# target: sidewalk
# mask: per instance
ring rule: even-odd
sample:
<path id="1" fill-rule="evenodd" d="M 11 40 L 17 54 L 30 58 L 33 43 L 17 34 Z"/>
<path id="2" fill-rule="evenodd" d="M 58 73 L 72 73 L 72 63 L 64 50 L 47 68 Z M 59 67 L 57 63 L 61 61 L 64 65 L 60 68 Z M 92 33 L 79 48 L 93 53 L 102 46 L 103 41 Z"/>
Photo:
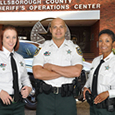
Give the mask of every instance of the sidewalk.
<path id="1" fill-rule="evenodd" d="M 89 112 L 89 105 L 86 101 L 82 102 L 78 101 L 77 104 L 77 115 L 90 115 Z"/>

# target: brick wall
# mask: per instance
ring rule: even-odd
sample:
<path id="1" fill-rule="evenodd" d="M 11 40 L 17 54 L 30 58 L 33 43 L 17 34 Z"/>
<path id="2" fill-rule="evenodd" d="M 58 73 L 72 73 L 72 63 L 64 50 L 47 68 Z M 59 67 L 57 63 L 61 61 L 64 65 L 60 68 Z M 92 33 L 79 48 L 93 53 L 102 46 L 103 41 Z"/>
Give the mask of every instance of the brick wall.
<path id="1" fill-rule="evenodd" d="M 100 31 L 103 29 L 107 28 L 113 30 L 111 31 L 115 32 L 115 0 L 104 0 L 104 2 L 102 4 L 100 12 Z"/>
<path id="2" fill-rule="evenodd" d="M 100 31 L 104 29 L 109 29 L 113 31 L 115 34 L 115 0 L 105 0 L 101 3 L 102 5 L 101 4 L 100 15 L 100 24 L 99 31 Z M 100 50 L 99 53 L 100 54 L 101 54 Z M 114 46 L 115 48 L 115 43 Z"/>

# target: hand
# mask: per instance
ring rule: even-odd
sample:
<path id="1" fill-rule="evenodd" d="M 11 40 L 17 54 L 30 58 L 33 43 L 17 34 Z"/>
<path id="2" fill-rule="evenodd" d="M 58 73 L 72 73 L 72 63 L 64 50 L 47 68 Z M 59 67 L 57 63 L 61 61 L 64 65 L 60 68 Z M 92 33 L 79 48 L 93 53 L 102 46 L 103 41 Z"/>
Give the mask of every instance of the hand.
<path id="1" fill-rule="evenodd" d="M 51 71 L 52 71 L 52 67 L 53 65 L 49 63 L 47 63 L 43 65 L 43 68 L 48 70 Z"/>
<path id="2" fill-rule="evenodd" d="M 106 91 L 101 93 L 97 96 L 96 97 L 94 100 L 95 105 L 96 104 L 100 103 L 106 99 L 109 95 L 109 93 L 110 92 Z"/>
<path id="3" fill-rule="evenodd" d="M 25 86 L 21 89 L 21 92 L 22 98 L 27 98 L 31 91 L 32 90 L 31 87 Z"/>
<path id="4" fill-rule="evenodd" d="M 83 95 L 84 99 L 86 99 L 85 94 L 87 90 L 91 95 L 91 92 L 88 88 L 84 87 Z"/>
<path id="5" fill-rule="evenodd" d="M 0 97 L 3 103 L 7 105 L 11 104 L 12 100 L 13 101 L 12 97 L 5 91 L 3 89 L 0 93 Z"/>

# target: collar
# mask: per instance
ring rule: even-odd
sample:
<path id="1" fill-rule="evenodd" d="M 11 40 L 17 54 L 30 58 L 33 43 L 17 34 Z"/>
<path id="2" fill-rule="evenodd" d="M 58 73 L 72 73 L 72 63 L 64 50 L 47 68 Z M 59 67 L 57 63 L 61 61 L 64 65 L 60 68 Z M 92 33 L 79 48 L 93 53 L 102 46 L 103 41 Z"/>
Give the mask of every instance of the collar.
<path id="1" fill-rule="evenodd" d="M 66 38 L 60 47 L 62 47 L 64 45 L 68 46 L 68 45 Z M 49 45 L 50 46 L 55 45 L 56 47 L 56 45 L 52 39 Z"/>
<path id="2" fill-rule="evenodd" d="M 109 60 L 114 56 L 113 52 L 111 52 L 104 60 L 104 61 L 108 61 Z M 103 59 L 103 55 L 101 55 L 101 59 Z"/>
<path id="3" fill-rule="evenodd" d="M 3 45 L 3 53 L 8 57 L 9 57 L 11 52 L 7 50 Z M 14 49 L 12 52 L 13 53 L 14 53 Z"/>

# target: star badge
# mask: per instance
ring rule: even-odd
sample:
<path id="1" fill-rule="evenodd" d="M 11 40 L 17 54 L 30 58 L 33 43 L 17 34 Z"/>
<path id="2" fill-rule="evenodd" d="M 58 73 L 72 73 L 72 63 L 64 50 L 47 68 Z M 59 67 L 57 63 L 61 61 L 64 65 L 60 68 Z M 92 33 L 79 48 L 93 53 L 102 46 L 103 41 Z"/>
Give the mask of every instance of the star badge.
<path id="1" fill-rule="evenodd" d="M 109 70 L 110 69 L 109 65 L 104 67 L 106 68 L 104 69 Z"/>
<path id="2" fill-rule="evenodd" d="M 72 51 L 70 49 L 66 52 L 69 54 L 71 54 Z"/>
<path id="3" fill-rule="evenodd" d="M 24 63 L 20 62 L 21 66 L 23 66 L 23 64 Z"/>

